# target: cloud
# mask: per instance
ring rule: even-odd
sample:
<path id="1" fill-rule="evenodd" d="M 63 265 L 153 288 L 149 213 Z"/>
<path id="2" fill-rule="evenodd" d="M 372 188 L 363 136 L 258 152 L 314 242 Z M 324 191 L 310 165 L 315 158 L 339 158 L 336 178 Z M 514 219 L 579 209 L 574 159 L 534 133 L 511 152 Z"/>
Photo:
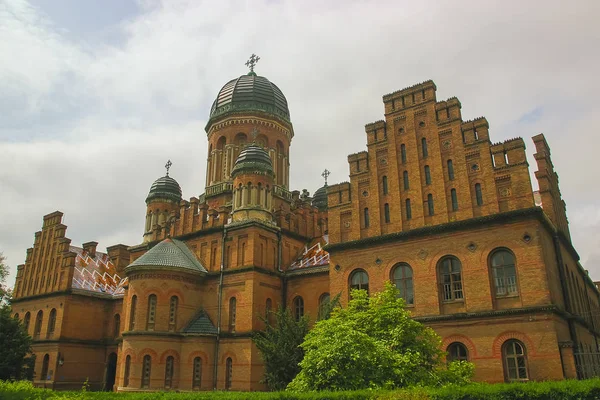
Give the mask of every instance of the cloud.
<path id="1" fill-rule="evenodd" d="M 24 260 L 25 249 L 33 243 L 33 232 L 41 228 L 42 216 L 57 209 L 64 212 L 74 244 L 96 239 L 104 247 L 120 242 L 133 245 L 141 240 L 145 196 L 152 181 L 161 175 L 166 158 L 173 161 L 172 175 L 179 181 L 187 198 L 203 193 L 207 142 L 203 128 L 214 96 L 225 82 L 245 72 L 244 61 L 252 51 L 262 56 L 256 71 L 274 81 L 288 97 L 295 133 L 291 149 L 291 181 L 293 188 L 315 190 L 322 185 L 320 174 L 325 167 L 332 172 L 330 182 L 348 180 L 347 154 L 365 150 L 364 124 L 383 118 L 382 95 L 427 79 L 436 81 L 438 100 L 456 96 L 461 100 L 463 119 L 487 116 L 493 142 L 520 135 L 527 141 L 531 170 L 535 170 L 530 137 L 543 131 L 552 147 L 554 163 L 561 177 L 561 190 L 568 204 L 573 239 L 584 261 L 597 259 L 597 225 L 589 225 L 588 213 L 598 213 L 597 199 L 600 193 L 592 166 L 600 141 L 592 128 L 599 123 L 596 70 L 600 70 L 600 54 L 592 51 L 600 35 L 595 19 L 600 6 L 595 0 L 575 2 L 565 9 L 563 1 L 523 2 L 517 7 L 506 2 L 446 1 L 317 2 L 269 1 L 242 2 L 174 1 L 140 1 L 120 16 L 116 9 L 104 26 L 83 23 L 94 18 L 94 11 L 78 9 L 78 23 L 70 25 L 68 13 L 52 19 L 58 5 L 35 7 L 23 0 L 8 0 L 0 5 L 0 53 L 9 54 L 0 65 L 0 145 L 4 151 L 0 161 L 0 207 L 6 211 L 0 244 L 13 268 Z M 600 266 L 586 265 L 593 275 L 600 276 Z"/>

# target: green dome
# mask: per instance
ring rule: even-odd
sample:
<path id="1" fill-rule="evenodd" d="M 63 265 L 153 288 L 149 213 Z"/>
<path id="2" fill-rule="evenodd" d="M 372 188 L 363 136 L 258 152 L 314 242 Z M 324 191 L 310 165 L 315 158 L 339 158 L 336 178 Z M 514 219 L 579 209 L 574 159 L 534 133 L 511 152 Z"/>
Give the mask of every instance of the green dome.
<path id="1" fill-rule="evenodd" d="M 137 268 L 154 269 L 180 269 L 205 274 L 207 271 L 194 255 L 184 242 L 174 239 L 169 238 L 162 241 L 127 266 L 125 270 L 127 272 Z"/>
<path id="2" fill-rule="evenodd" d="M 209 120 L 207 124 L 207 129 L 214 120 L 225 115 L 238 112 L 251 111 L 259 111 L 267 113 L 284 120 L 289 123 L 290 117 L 287 101 L 281 90 L 266 78 L 252 72 L 246 75 L 243 75 L 226 83 L 219 92 L 212 106 Z"/>
<path id="3" fill-rule="evenodd" d="M 261 172 L 273 175 L 273 168 L 271 159 L 265 149 L 254 143 L 252 143 L 244 148 L 240 153 L 235 162 L 232 172 L 232 176 L 242 172 L 248 172 L 252 173 Z"/>
<path id="4" fill-rule="evenodd" d="M 315 193 L 312 200 L 312 205 L 322 211 L 326 210 L 328 207 L 327 186 L 328 188 L 327 183 L 326 185 L 318 189 Z"/>
<path id="5" fill-rule="evenodd" d="M 167 175 L 158 179 L 153 183 L 151 187 L 148 195 L 146 199 L 146 203 L 155 198 L 165 198 L 179 202 L 182 197 L 182 191 L 179 185 L 176 180 Z"/>

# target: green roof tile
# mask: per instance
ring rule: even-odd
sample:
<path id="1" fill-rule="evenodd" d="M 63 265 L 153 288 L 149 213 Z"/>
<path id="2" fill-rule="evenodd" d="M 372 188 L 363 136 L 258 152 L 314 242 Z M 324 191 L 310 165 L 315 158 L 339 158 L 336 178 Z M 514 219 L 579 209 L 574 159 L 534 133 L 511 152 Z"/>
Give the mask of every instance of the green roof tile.
<path id="1" fill-rule="evenodd" d="M 128 266 L 126 269 L 138 267 L 161 268 L 180 268 L 194 272 L 207 273 L 207 271 L 190 250 L 184 242 L 174 239 L 167 238 L 155 246 Z"/>

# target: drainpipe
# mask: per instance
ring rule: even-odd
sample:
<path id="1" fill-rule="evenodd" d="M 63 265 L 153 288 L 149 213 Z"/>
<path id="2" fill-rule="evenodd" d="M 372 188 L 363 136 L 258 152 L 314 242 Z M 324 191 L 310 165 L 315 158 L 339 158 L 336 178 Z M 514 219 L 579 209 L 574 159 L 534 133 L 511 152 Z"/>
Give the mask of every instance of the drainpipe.
<path id="1" fill-rule="evenodd" d="M 224 227 L 223 234 L 221 250 L 221 255 L 220 272 L 218 294 L 218 300 L 217 323 L 217 332 L 215 344 L 214 357 L 213 380 L 213 390 L 217 390 L 218 366 L 218 361 L 219 349 L 221 326 L 222 304 L 223 278 L 224 273 L 225 255 L 226 246 L 225 246 L 227 235 L 227 229 L 228 228 Z"/>
<path id="2" fill-rule="evenodd" d="M 282 235 L 280 230 L 277 235 L 278 241 L 278 251 L 277 270 L 281 273 L 280 277 L 282 286 L 282 307 L 285 309 L 286 305 L 287 283 L 282 268 Z"/>

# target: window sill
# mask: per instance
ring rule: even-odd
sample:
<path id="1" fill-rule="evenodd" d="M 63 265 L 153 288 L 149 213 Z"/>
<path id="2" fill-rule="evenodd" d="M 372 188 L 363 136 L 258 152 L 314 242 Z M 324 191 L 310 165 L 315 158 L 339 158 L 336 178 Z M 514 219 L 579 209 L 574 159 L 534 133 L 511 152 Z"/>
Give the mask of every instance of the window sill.
<path id="1" fill-rule="evenodd" d="M 442 303 L 445 304 L 449 304 L 464 303 L 464 299 L 457 299 L 455 300 L 443 300 Z"/>
<path id="2" fill-rule="evenodd" d="M 500 295 L 497 294 L 495 295 L 496 299 L 503 299 L 518 298 L 519 296 L 519 294 L 516 294 Z"/>

